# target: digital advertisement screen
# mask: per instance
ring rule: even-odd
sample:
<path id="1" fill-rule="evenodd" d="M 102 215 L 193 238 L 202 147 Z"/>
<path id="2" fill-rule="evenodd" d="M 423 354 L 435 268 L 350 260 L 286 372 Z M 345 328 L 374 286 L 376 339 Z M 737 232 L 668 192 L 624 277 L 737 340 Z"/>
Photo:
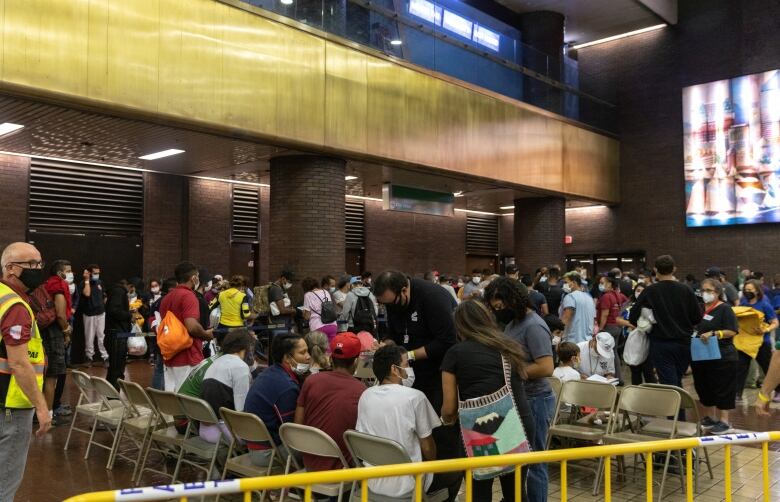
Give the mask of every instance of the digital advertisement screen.
<path id="1" fill-rule="evenodd" d="M 780 222 L 780 69 L 683 88 L 683 113 L 684 161 L 687 227 L 696 227 Z"/>

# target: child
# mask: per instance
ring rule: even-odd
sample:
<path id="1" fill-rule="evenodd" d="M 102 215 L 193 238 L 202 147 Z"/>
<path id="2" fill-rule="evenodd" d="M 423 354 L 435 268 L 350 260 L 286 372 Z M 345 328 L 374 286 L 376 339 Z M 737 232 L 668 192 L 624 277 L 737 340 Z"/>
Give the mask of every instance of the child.
<path id="1" fill-rule="evenodd" d="M 577 344 L 569 342 L 563 342 L 558 345 L 557 353 L 561 364 L 553 371 L 553 376 L 558 378 L 563 382 L 571 380 L 579 380 L 583 377 L 576 368 L 579 364 L 580 360 L 580 350 Z"/>

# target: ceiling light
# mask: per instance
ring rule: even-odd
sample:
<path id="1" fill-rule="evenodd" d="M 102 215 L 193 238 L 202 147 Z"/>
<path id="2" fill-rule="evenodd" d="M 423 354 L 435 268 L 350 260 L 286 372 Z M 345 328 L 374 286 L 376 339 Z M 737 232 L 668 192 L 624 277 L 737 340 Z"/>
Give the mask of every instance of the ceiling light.
<path id="1" fill-rule="evenodd" d="M 390 44 L 394 46 L 398 46 L 402 45 L 402 41 L 399 39 L 395 39 L 390 41 Z"/>
<path id="2" fill-rule="evenodd" d="M 514 209 L 514 205 L 509 205 L 511 206 L 501 206 L 500 209 L 503 210 Z"/>
<path id="3" fill-rule="evenodd" d="M 293 4 L 293 0 L 280 0 L 283 5 L 291 5 Z"/>
<path id="4" fill-rule="evenodd" d="M 0 124 L 0 138 L 18 131 L 25 127 L 22 125 L 7 122 Z"/>
<path id="5" fill-rule="evenodd" d="M 454 211 L 467 213 L 474 214 L 485 215 L 498 216 L 502 216 L 502 214 L 484 211 L 472 210 L 467 209 L 455 208 Z"/>
<path id="6" fill-rule="evenodd" d="M 358 177 L 353 175 L 346 175 L 345 177 L 345 181 L 349 181 L 353 180 L 358 179 Z"/>
<path id="7" fill-rule="evenodd" d="M 184 150 L 176 149 L 169 149 L 161 151 L 154 153 L 149 154 L 139 157 L 139 158 L 143 160 L 154 160 L 183 153 L 184 153 Z"/>
<path id="8" fill-rule="evenodd" d="M 458 192 L 454 192 L 453 195 L 455 197 L 462 197 L 463 195 L 463 191 L 456 191 Z"/>
<path id="9" fill-rule="evenodd" d="M 605 208 L 608 206 L 601 204 L 597 205 L 579 206 L 573 207 L 569 207 L 565 208 L 566 211 L 581 210 L 588 210 Z"/>
<path id="10" fill-rule="evenodd" d="M 661 24 L 652 26 L 628 32 L 608 37 L 585 43 L 572 46 L 572 49 L 576 50 L 587 47 L 628 37 L 660 29 L 667 26 L 666 22 Z"/>

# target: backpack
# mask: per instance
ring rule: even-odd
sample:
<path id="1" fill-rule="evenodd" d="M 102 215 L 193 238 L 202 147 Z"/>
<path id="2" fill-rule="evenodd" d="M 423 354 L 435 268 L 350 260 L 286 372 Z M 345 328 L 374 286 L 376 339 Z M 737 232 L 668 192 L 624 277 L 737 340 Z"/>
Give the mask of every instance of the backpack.
<path id="1" fill-rule="evenodd" d="M 42 284 L 30 294 L 30 305 L 35 315 L 36 319 L 35 319 L 39 329 L 44 329 L 52 325 L 56 319 L 56 312 L 51 295 L 46 290 Z"/>
<path id="2" fill-rule="evenodd" d="M 358 333 L 362 331 L 367 331 L 373 335 L 376 334 L 376 316 L 373 304 L 369 296 L 358 296 L 352 314 L 354 328 L 354 332 Z"/>
<path id="3" fill-rule="evenodd" d="M 173 312 L 169 310 L 159 324 L 157 331 L 157 343 L 164 360 L 170 360 L 178 353 L 192 346 L 193 340 L 183 323 L 179 320 Z"/>
<path id="4" fill-rule="evenodd" d="M 329 324 L 337 321 L 338 317 L 337 311 L 336 304 L 330 300 L 327 292 L 324 299 L 319 297 L 316 293 L 314 293 L 317 298 L 321 300 L 320 311 L 321 312 L 317 312 L 320 317 L 321 322 L 324 324 Z"/>
<path id="5" fill-rule="evenodd" d="M 254 296 L 252 304 L 252 309 L 256 314 L 267 315 L 271 313 L 271 308 L 269 302 L 269 291 L 273 283 L 269 283 L 262 286 L 255 287 L 253 290 Z"/>

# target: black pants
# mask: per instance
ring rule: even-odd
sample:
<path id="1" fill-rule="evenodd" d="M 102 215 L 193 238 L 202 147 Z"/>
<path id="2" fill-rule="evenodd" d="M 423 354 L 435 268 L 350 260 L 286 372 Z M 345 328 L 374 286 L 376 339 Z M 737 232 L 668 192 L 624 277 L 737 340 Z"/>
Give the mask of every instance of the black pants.
<path id="1" fill-rule="evenodd" d="M 612 325 L 606 324 L 603 331 L 609 333 L 614 339 L 613 350 L 615 365 L 615 375 L 619 380 L 620 384 L 624 383 L 621 368 L 621 354 L 619 350 L 620 340 L 621 342 L 623 328 L 618 325 Z"/>
<path id="2" fill-rule="evenodd" d="M 57 377 L 57 381 L 56 385 L 52 409 L 55 410 L 61 406 L 61 400 L 64 392 L 67 374 L 62 374 Z"/>
<path id="3" fill-rule="evenodd" d="M 124 378 L 127 355 L 127 337 L 119 337 L 114 333 L 106 333 L 105 343 L 107 351 L 109 355 L 106 380 L 119 390 L 118 379 Z"/>
<path id="4" fill-rule="evenodd" d="M 640 385 L 643 383 L 657 383 L 657 380 L 655 376 L 654 369 L 648 358 L 645 362 L 640 365 L 634 366 L 629 366 L 631 373 L 631 385 Z"/>
<path id="5" fill-rule="evenodd" d="M 750 362 L 752 358 L 747 354 L 741 351 L 737 351 L 738 357 L 736 391 L 736 397 L 741 398 L 749 370 Z M 770 342 L 764 341 L 760 347 L 755 359 L 759 366 L 766 375 L 772 356 L 772 347 Z M 778 386 L 775 391 L 780 393 L 780 386 Z"/>
<path id="6" fill-rule="evenodd" d="M 472 500 L 475 502 L 492 502 L 492 495 L 494 479 L 488 480 L 474 480 L 472 487 Z M 501 485 L 502 495 L 503 502 L 515 502 L 515 473 L 513 472 L 499 477 L 499 481 Z M 526 482 L 526 466 L 521 469 L 521 494 L 522 500 L 526 500 L 526 492 L 525 488 Z"/>
<path id="7" fill-rule="evenodd" d="M 684 374 L 691 362 L 690 342 L 684 343 L 673 340 L 663 340 L 650 338 L 649 355 L 658 375 L 658 382 L 662 384 L 673 385 L 678 387 L 682 387 L 682 378 Z M 685 412 L 681 409 L 678 415 L 679 420 L 685 420 Z"/>

